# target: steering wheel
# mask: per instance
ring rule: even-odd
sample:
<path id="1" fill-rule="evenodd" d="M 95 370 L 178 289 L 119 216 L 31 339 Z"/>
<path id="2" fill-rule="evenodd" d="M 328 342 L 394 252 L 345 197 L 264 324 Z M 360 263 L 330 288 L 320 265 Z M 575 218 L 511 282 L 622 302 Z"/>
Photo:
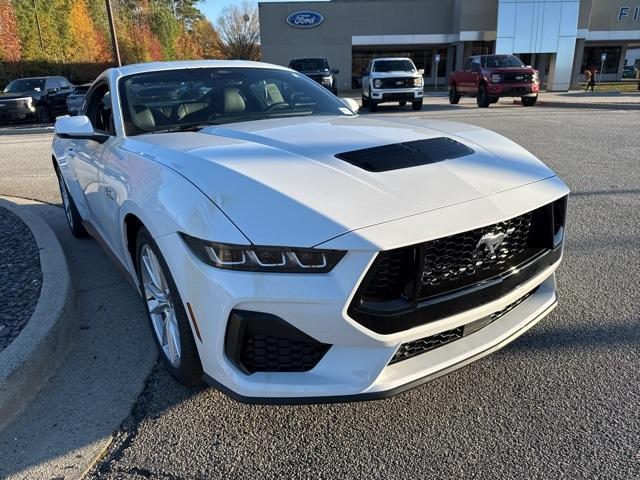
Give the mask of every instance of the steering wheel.
<path id="1" fill-rule="evenodd" d="M 282 108 L 286 108 L 289 107 L 289 104 L 283 101 L 284 102 L 278 102 L 271 105 L 267 107 L 267 111 L 277 110 Z"/>

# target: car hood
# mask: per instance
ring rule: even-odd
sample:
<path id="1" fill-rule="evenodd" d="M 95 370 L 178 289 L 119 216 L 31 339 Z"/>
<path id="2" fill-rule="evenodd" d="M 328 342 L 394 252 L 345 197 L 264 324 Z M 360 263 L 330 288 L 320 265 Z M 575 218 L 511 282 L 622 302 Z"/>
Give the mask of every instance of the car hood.
<path id="1" fill-rule="evenodd" d="M 324 75 L 328 76 L 331 75 L 331 71 L 324 69 L 320 70 L 302 70 L 297 72 L 306 75 L 315 75 L 319 76 L 320 75 Z"/>
<path id="2" fill-rule="evenodd" d="M 122 147 L 133 152 L 141 152 L 184 176 L 220 207 L 253 243 L 266 245 L 313 246 L 353 230 L 473 200 L 554 176 L 553 172 L 528 152 L 500 135 L 477 127 L 453 122 L 410 120 L 390 120 L 346 117 L 313 117 L 255 121 L 206 128 L 198 132 L 151 134 L 127 138 Z M 468 146 L 475 152 L 462 157 L 419 166 L 380 172 L 371 172 L 337 158 L 336 154 L 367 148 L 437 137 L 448 137 Z"/>
<path id="3" fill-rule="evenodd" d="M 0 100 L 10 100 L 23 98 L 30 97 L 36 98 L 41 96 L 42 94 L 41 92 L 33 91 L 26 91 L 28 92 L 12 93 L 0 93 Z"/>

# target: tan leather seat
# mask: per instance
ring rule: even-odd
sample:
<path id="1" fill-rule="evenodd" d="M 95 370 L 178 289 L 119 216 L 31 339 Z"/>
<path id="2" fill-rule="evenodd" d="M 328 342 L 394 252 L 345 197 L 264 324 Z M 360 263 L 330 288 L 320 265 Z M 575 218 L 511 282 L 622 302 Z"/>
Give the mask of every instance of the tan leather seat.
<path id="1" fill-rule="evenodd" d="M 177 117 L 179 121 L 188 115 L 193 113 L 198 112 L 206 108 L 208 104 L 204 102 L 195 102 L 193 103 L 186 103 L 179 105 L 177 112 Z"/>
<path id="2" fill-rule="evenodd" d="M 234 87 L 228 87 L 224 89 L 224 113 L 240 113 L 244 112 L 246 107 L 245 102 L 241 93 L 239 89 Z"/>

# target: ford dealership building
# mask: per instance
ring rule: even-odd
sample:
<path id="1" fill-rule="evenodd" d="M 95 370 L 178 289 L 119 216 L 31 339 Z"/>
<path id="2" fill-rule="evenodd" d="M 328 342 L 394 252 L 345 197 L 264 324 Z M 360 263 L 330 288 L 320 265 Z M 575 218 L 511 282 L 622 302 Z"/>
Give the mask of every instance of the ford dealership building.
<path id="1" fill-rule="evenodd" d="M 383 56 L 406 56 L 413 59 L 417 67 L 424 69 L 427 88 L 436 84 L 444 87 L 449 72 L 460 67 L 466 56 L 484 53 L 515 53 L 526 63 L 539 69 L 548 90 L 565 90 L 579 81 L 585 68 L 604 65 L 602 80 L 619 79 L 628 49 L 640 48 L 640 0 L 333 0 L 326 2 L 289 2 L 259 3 L 263 61 L 285 65 L 293 58 L 326 57 L 332 67 L 340 70 L 338 77 L 339 89 L 358 86 L 360 72 L 365 68 L 371 58 Z"/>

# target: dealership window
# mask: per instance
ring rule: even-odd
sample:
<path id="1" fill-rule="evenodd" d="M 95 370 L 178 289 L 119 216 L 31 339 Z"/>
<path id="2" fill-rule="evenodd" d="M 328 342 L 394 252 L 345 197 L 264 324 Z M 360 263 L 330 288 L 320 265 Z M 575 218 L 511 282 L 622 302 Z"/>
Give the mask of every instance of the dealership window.
<path id="1" fill-rule="evenodd" d="M 586 69 L 595 67 L 599 72 L 601 65 L 601 57 L 604 52 L 607 56 L 602 73 L 605 74 L 617 74 L 622 50 L 622 47 L 617 46 L 608 47 L 607 45 L 602 47 L 585 47 L 582 63 L 581 74 Z"/>
<path id="2" fill-rule="evenodd" d="M 432 49 L 400 49 L 396 51 L 374 50 L 356 50 L 354 49 L 352 53 L 352 74 L 359 77 L 372 59 L 383 57 L 406 57 L 412 59 L 417 69 L 424 69 L 424 76 L 428 78 L 432 74 L 433 53 Z M 438 72 L 444 72 L 446 67 L 446 48 L 439 51 L 441 55 L 441 60 Z M 443 73 L 439 73 L 440 76 L 447 76 Z"/>
<path id="3" fill-rule="evenodd" d="M 495 41 L 473 41 L 472 44 L 472 55 L 480 55 L 493 54 L 495 51 Z"/>

